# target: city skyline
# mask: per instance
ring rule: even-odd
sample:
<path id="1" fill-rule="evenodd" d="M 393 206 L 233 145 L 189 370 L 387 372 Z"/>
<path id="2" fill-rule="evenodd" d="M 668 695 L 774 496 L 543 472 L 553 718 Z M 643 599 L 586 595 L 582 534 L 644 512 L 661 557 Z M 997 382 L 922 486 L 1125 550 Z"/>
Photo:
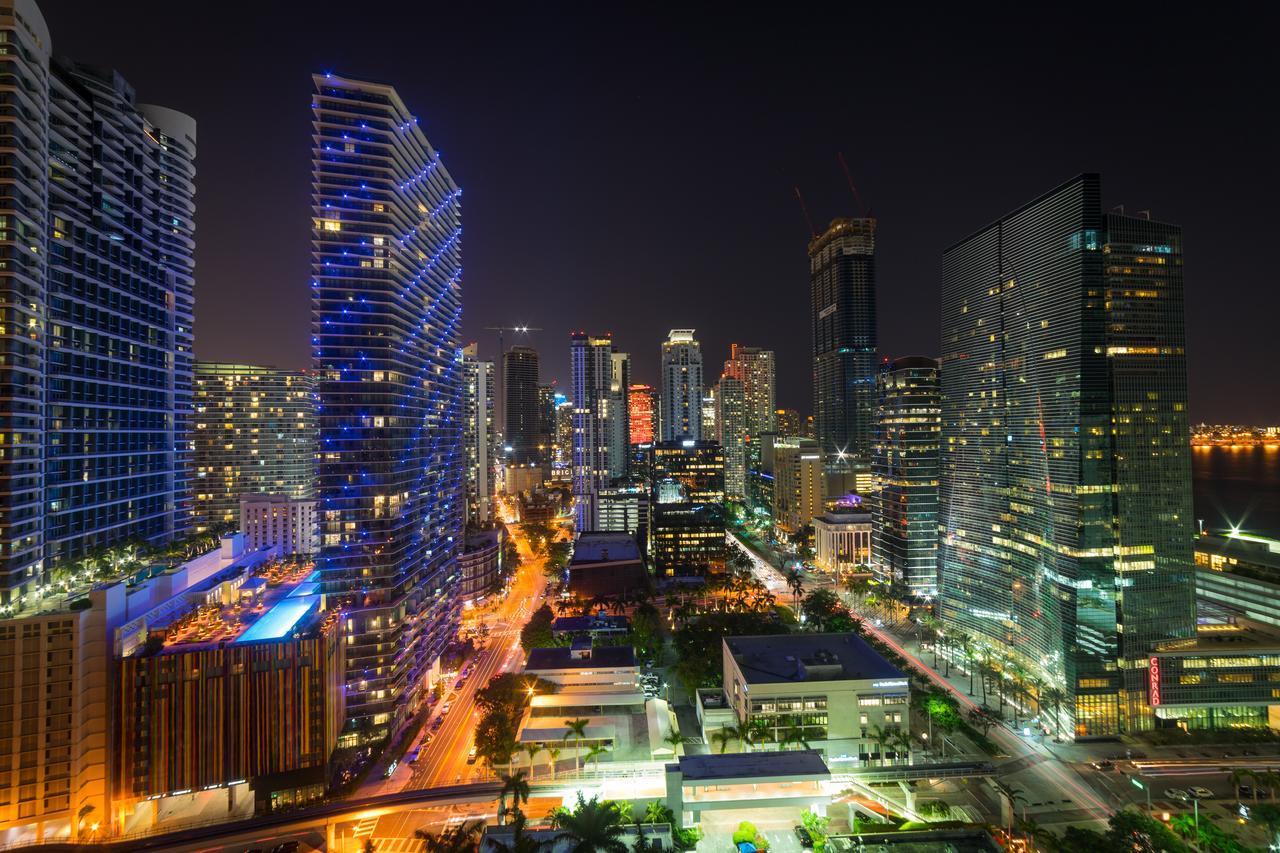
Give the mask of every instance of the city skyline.
<path id="1" fill-rule="evenodd" d="M 668 33 L 656 19 L 623 17 L 634 37 L 601 46 L 579 36 L 601 20 L 511 19 L 476 46 L 474 20 L 444 12 L 448 32 L 432 64 L 416 69 L 398 48 L 414 29 L 354 20 L 340 33 L 305 27 L 305 37 L 283 42 L 266 34 L 299 24 L 288 10 L 263 10 L 237 37 L 245 54 L 271 56 L 242 68 L 224 61 L 219 13 L 190 9 L 193 37 L 159 36 L 145 3 L 132 15 L 56 0 L 42 4 L 58 52 L 117 68 L 147 97 L 193 115 L 202 125 L 196 357 L 298 368 L 307 366 L 307 227 L 289 212 L 306 201 L 304 98 L 312 71 L 326 71 L 395 84 L 442 147 L 468 197 L 468 304 L 461 339 L 480 341 L 482 358 L 498 358 L 487 325 L 529 323 L 547 328 L 526 340 L 548 355 L 545 380 L 570 381 L 563 343 L 573 328 L 612 331 L 620 348 L 632 353 L 635 381 L 658 384 L 657 343 L 672 326 L 699 328 L 705 355 L 718 365 L 733 340 L 777 351 L 779 405 L 809 413 L 809 332 L 805 307 L 740 312 L 730 324 L 722 313 L 723 301 L 737 291 L 763 306 L 785 287 L 805 286 L 808 230 L 791 189 L 799 185 L 818 231 L 833 218 L 860 214 L 835 157 L 842 150 L 860 191 L 878 221 L 880 351 L 887 356 L 937 356 L 941 250 L 1020 202 L 1029 186 L 1052 186 L 1086 170 L 1109 175 L 1105 202 L 1183 224 L 1190 236 L 1187 261 L 1198 277 L 1188 293 L 1191 420 L 1264 423 L 1274 410 L 1250 389 L 1265 381 L 1265 318 L 1276 306 L 1252 248 L 1264 246 L 1268 179 L 1249 166 L 1266 160 L 1263 137 L 1223 134 L 1217 129 L 1235 112 L 1248 115 L 1247 95 L 1236 79 L 1259 75 L 1262 52 L 1208 45 L 1200 60 L 1165 67 L 1161 91 L 1179 117 L 1179 133 L 1138 154 L 1145 124 L 1060 126 L 1059 112 L 1088 98 L 1073 76 L 1056 73 L 1066 63 L 1110 63 L 1119 77 L 1162 66 L 1159 46 L 1098 44 L 1077 57 L 1078 44 L 1046 19 L 1035 53 L 1000 31 L 981 37 L 1010 51 L 1023 71 L 976 113 L 967 93 L 990 83 L 990 74 L 943 21 L 912 36 L 944 54 L 950 79 L 931 91 L 913 61 L 868 38 L 862 63 L 882 85 L 846 93 L 824 83 L 841 51 L 808 51 L 789 38 L 801 24 L 784 22 L 778 35 L 743 22 L 739 43 L 705 46 L 711 21 L 694 16 L 685 34 Z M 701 255 L 702 220 L 728 221 L 751 251 L 712 261 Z M 618 296 L 580 307 L 559 329 L 549 306 L 601 281 Z M 960 130 L 1018 115 L 1025 141 L 1011 148 Z M 784 52 L 773 62 L 749 65 L 750 45 L 777 37 Z M 657 248 L 618 269 L 621 233 Z M 586 137 L 568 107 L 581 99 L 599 110 Z M 531 173 L 510 154 L 519 146 L 536 152 L 542 165 Z M 540 66 L 540 45 L 559 45 L 560 62 Z M 268 308 L 250 317 L 236 308 L 250 294 Z M 867 32 L 894 32 L 893 18 L 866 22 Z M 666 48 L 656 66 L 647 46 L 655 38 Z M 683 212 L 663 214 L 675 192 L 681 195 Z M 626 199 L 607 217 L 596 212 L 614 197 Z M 706 98 L 720 106 L 705 117 L 695 107 Z M 623 300 L 638 291 L 653 295 L 652 304 Z M 247 180 L 261 202 L 245 205 Z M 1177 27 L 1143 22 L 1147 34 Z"/>

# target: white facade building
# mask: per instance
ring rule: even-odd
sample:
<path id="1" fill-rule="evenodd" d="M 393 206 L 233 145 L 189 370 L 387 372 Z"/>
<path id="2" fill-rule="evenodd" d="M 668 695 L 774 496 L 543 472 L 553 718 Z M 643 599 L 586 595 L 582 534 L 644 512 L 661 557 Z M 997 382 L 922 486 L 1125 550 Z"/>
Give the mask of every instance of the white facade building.
<path id="1" fill-rule="evenodd" d="M 662 360 L 661 419 L 662 441 L 672 441 L 687 438 L 699 441 L 702 437 L 702 415 L 703 393 L 702 358 L 699 344 L 694 338 L 694 329 L 676 329 L 670 331 L 668 339 L 662 345 Z"/>
<path id="2" fill-rule="evenodd" d="M 278 546 L 283 555 L 316 553 L 319 547 L 316 508 L 316 501 L 295 499 L 281 494 L 243 495 L 240 502 L 240 528 L 245 537 L 247 547 L 251 550 Z"/>
<path id="3" fill-rule="evenodd" d="M 815 542 L 815 564 L 818 569 L 839 576 L 849 573 L 870 572 L 872 530 L 873 526 L 871 513 L 863 511 L 829 512 L 813 518 Z"/>

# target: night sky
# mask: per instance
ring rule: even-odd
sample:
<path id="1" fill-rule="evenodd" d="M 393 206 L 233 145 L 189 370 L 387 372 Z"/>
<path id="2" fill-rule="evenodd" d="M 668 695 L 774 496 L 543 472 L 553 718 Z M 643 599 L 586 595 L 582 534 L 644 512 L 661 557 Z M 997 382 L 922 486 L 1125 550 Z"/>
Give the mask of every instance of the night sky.
<path id="1" fill-rule="evenodd" d="M 1126 18 L 1119 6 L 1076 5 L 983 18 L 967 3 L 940 17 L 915 4 L 892 4 L 900 13 L 847 3 L 841 17 L 771 3 L 762 16 L 742 5 L 700 9 L 539 4 L 465 14 L 438 3 L 199 3 L 40 0 L 57 54 L 118 69 L 137 89 L 139 99 L 186 111 L 198 119 L 197 356 L 302 367 L 309 363 L 310 73 L 324 71 L 394 84 L 464 191 L 465 334 L 492 358 L 497 340 L 481 326 L 523 324 L 547 327 L 529 340 L 543 353 L 543 379 L 567 380 L 569 330 L 612 331 L 639 381 L 656 381 L 659 343 L 671 327 L 696 327 L 709 377 L 717 376 L 731 340 L 777 350 L 780 405 L 810 409 L 807 228 L 791 187 L 800 185 L 816 225 L 858 211 L 835 157 L 842 150 L 878 225 L 880 349 L 884 355 L 938 354 L 939 257 L 944 247 L 1082 170 L 1103 173 L 1104 201 L 1184 226 L 1192 419 L 1280 423 L 1275 342 L 1280 303 L 1273 260 L 1280 182 L 1274 114 L 1275 53 L 1267 27 L 1254 18 L 1182 18 L 1170 7 L 1137 6 L 1143 17 Z"/>

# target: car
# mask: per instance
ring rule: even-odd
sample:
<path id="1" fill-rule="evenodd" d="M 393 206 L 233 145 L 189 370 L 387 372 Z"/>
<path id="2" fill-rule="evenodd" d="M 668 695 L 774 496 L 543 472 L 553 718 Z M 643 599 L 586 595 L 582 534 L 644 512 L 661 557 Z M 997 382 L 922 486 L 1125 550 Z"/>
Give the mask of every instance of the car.
<path id="1" fill-rule="evenodd" d="M 446 702 L 443 706 L 441 710 L 441 716 L 448 714 L 452 706 L 452 702 Z"/>
<path id="2" fill-rule="evenodd" d="M 472 746 L 469 752 L 466 764 L 470 765 L 475 764 L 477 759 L 477 748 L 474 746 Z"/>
<path id="3" fill-rule="evenodd" d="M 388 765 L 388 766 L 384 774 L 384 778 L 391 778 L 398 766 L 399 762 L 394 760 Z"/>
<path id="4" fill-rule="evenodd" d="M 1191 796 L 1187 791 L 1176 788 L 1172 788 L 1164 790 L 1164 796 L 1168 799 L 1185 803 L 1190 802 Z"/>
<path id="5" fill-rule="evenodd" d="M 420 753 L 421 745 L 411 750 L 406 756 L 407 761 L 412 764 L 416 763 Z"/>
<path id="6" fill-rule="evenodd" d="M 794 825 L 793 831 L 802 848 L 811 850 L 814 846 L 812 839 L 808 831 L 802 825 Z"/>
<path id="7" fill-rule="evenodd" d="M 1108 771 L 1114 768 L 1114 764 L 1111 760 L 1103 759 L 1103 760 L 1091 762 L 1091 767 L 1099 771 Z"/>
<path id="8" fill-rule="evenodd" d="M 1188 789 L 1188 792 L 1192 798 L 1198 799 L 1212 799 L 1215 795 L 1211 790 L 1198 786 L 1193 786 Z"/>
<path id="9" fill-rule="evenodd" d="M 1253 797 L 1253 790 L 1251 785 L 1247 784 L 1241 784 L 1239 787 L 1239 794 L 1241 798 Z"/>
<path id="10" fill-rule="evenodd" d="M 432 722 L 430 727 L 433 732 L 439 729 L 443 722 L 443 717 L 438 715 Z"/>
<path id="11" fill-rule="evenodd" d="M 272 850 L 272 853 L 297 853 L 300 847 L 299 842 L 291 840 L 275 846 Z"/>

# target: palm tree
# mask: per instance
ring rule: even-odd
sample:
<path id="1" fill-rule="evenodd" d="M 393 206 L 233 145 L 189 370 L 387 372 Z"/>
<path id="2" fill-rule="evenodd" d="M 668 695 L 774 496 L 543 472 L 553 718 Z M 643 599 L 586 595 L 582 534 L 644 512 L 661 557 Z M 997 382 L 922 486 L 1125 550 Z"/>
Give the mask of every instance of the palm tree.
<path id="1" fill-rule="evenodd" d="M 1049 704 L 1053 709 L 1054 738 L 1057 742 L 1061 728 L 1060 719 L 1061 704 L 1066 698 L 1064 690 L 1052 685 L 1045 688 L 1043 692 L 1043 701 Z"/>
<path id="2" fill-rule="evenodd" d="M 498 797 L 498 824 L 502 825 L 506 810 L 506 798 L 509 793 L 512 798 L 512 804 L 511 811 L 520 814 L 522 801 L 527 803 L 530 795 L 530 787 L 524 770 L 518 770 L 513 774 L 502 774 L 499 778 L 502 784 Z"/>
<path id="3" fill-rule="evenodd" d="M 548 842 L 536 840 L 526 833 L 527 818 L 523 813 L 517 812 L 511 824 L 513 831 L 509 842 L 500 841 L 491 836 L 486 836 L 486 848 L 497 853 L 540 853 L 549 847 Z"/>
<path id="4" fill-rule="evenodd" d="M 1242 782 L 1247 778 L 1252 779 L 1254 783 L 1253 787 L 1256 793 L 1257 779 L 1253 771 L 1247 768 L 1235 768 L 1230 775 L 1230 781 L 1234 788 L 1236 801 L 1240 800 L 1240 790 Z"/>
<path id="5" fill-rule="evenodd" d="M 793 596 L 793 605 L 798 611 L 799 603 L 799 599 L 803 592 L 804 588 L 804 584 L 803 577 L 798 569 L 792 568 L 785 574 L 785 579 L 790 590 Z"/>
<path id="6" fill-rule="evenodd" d="M 1016 803 L 1020 802 L 1025 804 L 1026 799 L 1021 790 L 1007 784 L 1001 781 L 993 779 L 991 783 L 1009 807 L 1009 819 L 1007 828 L 1011 834 L 1012 832 Z"/>
<path id="7" fill-rule="evenodd" d="M 564 724 L 568 727 L 563 739 L 567 746 L 567 740 L 571 737 L 575 740 L 575 773 L 580 769 L 580 758 L 577 748 L 585 737 L 585 729 L 589 721 L 584 718 L 577 718 L 573 720 L 566 720 Z"/>
<path id="8" fill-rule="evenodd" d="M 553 826 L 560 831 L 555 837 L 555 842 L 567 841 L 573 843 L 567 853 L 629 853 L 627 845 L 622 839 L 626 832 L 626 819 L 617 805 L 609 801 L 601 801 L 595 795 L 588 801 L 579 793 L 576 806 L 573 810 L 561 809 L 552 816 Z"/>
<path id="9" fill-rule="evenodd" d="M 909 763 L 913 743 L 909 732 L 902 730 L 892 731 L 889 739 L 889 743 L 900 757 L 905 757 Z"/>
<path id="10" fill-rule="evenodd" d="M 683 737 L 679 732 L 673 729 L 663 737 L 664 742 L 671 746 L 674 754 L 678 756 L 680 748 L 683 743 Z"/>
<path id="11" fill-rule="evenodd" d="M 771 725 L 768 721 L 762 718 L 756 718 L 749 721 L 746 727 L 747 733 L 747 737 L 746 741 L 748 745 L 755 745 L 771 739 L 772 735 Z"/>
<path id="12" fill-rule="evenodd" d="M 780 749 L 784 750 L 789 746 L 797 746 L 803 749 L 809 749 L 810 745 L 804 736 L 803 730 L 795 726 L 791 726 L 781 731 L 779 735 L 779 745 Z"/>
<path id="13" fill-rule="evenodd" d="M 892 734 L 890 730 L 878 725 L 870 727 L 867 736 L 877 744 L 877 754 L 879 755 L 882 767 L 886 763 L 885 748 Z"/>
<path id="14" fill-rule="evenodd" d="M 477 849 L 480 832 L 483 827 L 483 821 L 465 821 L 446 829 L 438 834 L 433 834 L 423 829 L 416 830 L 413 836 L 423 842 L 424 853 L 474 853 Z M 366 851 L 371 850 L 366 844 Z"/>
<path id="15" fill-rule="evenodd" d="M 719 746 L 718 753 L 723 754 L 727 751 L 727 746 L 729 742 L 736 740 L 737 727 L 727 726 L 713 732 L 710 739 Z"/>
<path id="16" fill-rule="evenodd" d="M 584 764 L 590 765 L 594 761 L 596 764 L 596 769 L 598 769 L 598 760 L 600 757 L 608 754 L 610 750 L 606 747 L 599 744 L 595 744 L 590 747 L 584 759 Z"/>
<path id="17" fill-rule="evenodd" d="M 557 763 L 561 752 L 560 748 L 552 747 L 547 747 L 546 751 L 548 755 L 551 780 L 554 781 L 557 768 Z"/>
<path id="18" fill-rule="evenodd" d="M 535 764 L 537 755 L 545 749 L 539 744 L 528 744 L 523 747 L 523 751 L 528 755 L 529 761 L 529 778 L 532 779 L 535 774 Z"/>

